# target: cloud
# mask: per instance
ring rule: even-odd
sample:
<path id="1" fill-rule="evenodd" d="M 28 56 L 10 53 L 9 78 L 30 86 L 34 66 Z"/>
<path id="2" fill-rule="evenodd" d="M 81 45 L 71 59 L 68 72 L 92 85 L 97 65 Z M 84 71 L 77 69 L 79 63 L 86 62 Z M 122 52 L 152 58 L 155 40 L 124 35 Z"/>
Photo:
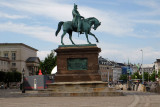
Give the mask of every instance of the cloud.
<path id="1" fill-rule="evenodd" d="M 60 39 L 61 38 L 56 38 L 52 39 L 54 35 L 55 30 L 48 27 L 42 26 L 44 27 L 40 26 L 30 26 L 23 24 L 17 24 L 10 22 L 6 22 L 8 23 L 0 23 L 0 31 L 2 32 L 6 31 L 19 33 L 24 34 L 29 36 L 38 38 L 42 40 L 48 41 L 56 43 L 59 43 Z"/>
<path id="2" fill-rule="evenodd" d="M 160 25 L 160 20 L 131 20 L 136 23 L 151 24 L 156 25 Z"/>
<path id="3" fill-rule="evenodd" d="M 160 51 L 159 50 L 155 50 L 155 49 L 151 47 L 137 48 L 133 49 L 135 48 L 129 48 L 125 46 L 122 45 L 115 47 L 116 45 L 112 47 L 112 50 L 111 47 L 109 48 L 106 47 L 105 50 L 101 50 L 103 51 L 99 54 L 105 58 L 109 58 L 107 59 L 112 60 L 123 63 L 124 62 L 128 62 L 128 60 L 132 63 L 142 63 L 142 52 L 140 51 L 142 48 L 143 52 L 143 60 L 144 64 L 149 64 L 154 63 L 156 59 L 159 59 L 156 57 L 160 55 Z M 104 48 L 103 46 L 102 48 Z"/>
<path id="4" fill-rule="evenodd" d="M 39 51 L 38 50 L 37 55 L 40 59 L 40 60 L 44 60 L 45 58 L 46 56 L 47 58 L 47 54 L 48 55 L 52 52 L 50 51 Z"/>
<path id="5" fill-rule="evenodd" d="M 24 1 L 16 0 L 9 1 L 0 1 L 0 6 L 3 8 L 3 12 L 0 12 L 0 18 L 5 18 L 8 20 L 5 22 L 0 22 L 0 32 L 14 32 L 27 35 L 31 37 L 37 38 L 43 40 L 56 43 L 56 44 L 60 44 L 61 37 L 62 31 L 59 33 L 58 37 L 54 37 L 54 35 L 56 28 L 51 28 L 45 24 L 49 22 L 45 19 L 48 19 L 50 23 L 52 20 L 56 27 L 59 21 L 72 21 L 72 14 L 73 4 L 69 4 L 67 1 L 65 2 L 57 0 L 22 0 Z M 148 1 L 144 0 L 138 1 L 140 0 L 136 0 L 128 2 L 135 3 L 133 6 L 140 8 L 146 7 L 146 8 L 138 11 L 128 10 L 127 14 L 120 11 L 116 11 L 117 7 L 113 11 L 112 8 L 102 10 L 94 7 L 94 8 L 84 5 L 78 5 L 78 9 L 81 15 L 86 18 L 91 17 L 95 17 L 101 22 L 101 25 L 96 31 L 104 37 L 107 35 L 123 37 L 130 36 L 137 38 L 144 38 L 146 39 L 148 35 L 152 35 L 152 37 L 160 37 L 158 31 L 154 30 L 153 25 L 151 28 L 151 24 L 156 26 L 160 24 L 160 20 L 155 20 L 151 17 L 157 16 L 160 14 L 159 3 L 150 0 Z M 126 45 L 117 44 L 119 43 L 108 44 L 102 40 L 103 43 L 100 43 L 100 47 L 104 50 L 99 54 L 112 60 L 115 60 L 121 62 L 127 62 L 128 59 L 133 62 L 141 62 L 141 53 L 139 48 L 132 48 L 128 47 L 131 45 L 128 41 Z M 154 62 L 154 61 L 158 55 L 159 51 L 156 51 L 152 48 L 147 48 L 147 45 L 146 48 L 144 46 L 144 57 L 147 63 L 149 62 Z M 84 40 L 85 36 L 81 36 L 78 38 L 76 33 L 73 37 L 73 41 L 78 44 L 83 43 L 88 43 Z M 15 20 L 8 22 L 9 19 L 22 19 L 24 18 L 28 18 L 26 22 L 21 21 L 17 23 Z M 64 44 L 71 44 L 67 34 L 64 38 Z M 43 51 L 37 54 L 43 58 L 49 51 Z M 28 22 L 34 21 L 38 22 L 31 25 L 30 26 Z M 122 39 L 114 37 L 109 39 Z M 17 12 L 21 14 L 12 14 Z M 120 0 L 118 5 L 120 8 Z M 114 2 L 116 6 L 117 2 Z M 135 46 L 137 45 L 135 40 Z M 142 24 L 147 24 L 145 26 Z M 125 1 L 127 0 L 122 0 Z"/>
<path id="6" fill-rule="evenodd" d="M 30 18 L 28 16 L 18 15 L 11 15 L 1 12 L 0 13 L 0 17 L 2 18 L 15 19 L 19 19 Z"/>
<path id="7" fill-rule="evenodd" d="M 72 20 L 72 13 L 73 5 L 67 4 L 59 3 L 55 1 L 43 1 L 23 0 L 25 1 L 17 2 L 0 2 L 0 6 L 1 5 L 20 11 L 28 12 L 35 15 L 39 15 L 45 17 L 49 17 L 59 21 L 67 21 Z M 84 6 L 80 6 L 78 7 L 80 14 L 86 18 L 91 17 L 95 17 L 99 19 L 102 23 L 102 25 L 96 30 L 99 32 L 103 32 L 111 34 L 118 36 L 127 36 L 128 33 L 133 33 L 133 29 L 132 24 L 127 21 L 126 18 L 119 14 L 117 14 L 114 12 L 105 11 L 96 9 L 94 8 Z"/>
<path id="8" fill-rule="evenodd" d="M 39 15 L 47 17 L 50 17 L 57 20 L 71 20 L 72 18 L 72 13 L 71 15 L 72 7 L 71 5 L 64 4 L 60 4 L 54 1 L 49 1 L 47 0 L 47 1 L 27 0 L 22 0 L 24 1 L 15 2 L 17 1 L 13 2 L 0 2 L 0 5 L 8 7 L 14 9 L 18 11 L 22 11 L 32 13 L 34 15 Z"/>
<path id="9" fill-rule="evenodd" d="M 60 44 L 61 42 L 60 43 L 61 39 L 62 31 L 61 31 L 56 38 L 55 33 L 56 30 L 55 29 L 44 26 L 43 27 L 41 26 L 26 25 L 22 23 L 20 24 L 21 23 L 16 24 L 18 23 L 6 22 L 8 23 L 0 23 L 0 32 L 6 32 L 4 31 L 14 32 L 27 35 L 31 37 L 32 37 L 43 40 L 56 43 L 56 44 Z M 83 40 L 75 37 L 72 38 L 75 43 L 78 44 L 85 43 L 87 42 Z M 64 44 L 71 44 L 71 42 L 67 33 L 63 40 Z"/>
<path id="10" fill-rule="evenodd" d="M 157 0 L 146 0 L 148 1 L 144 0 L 134 0 L 134 4 L 135 3 L 139 5 L 151 8 L 156 9 L 160 9 L 159 4 L 160 6 L 160 2 Z"/>
<path id="11" fill-rule="evenodd" d="M 141 20 L 136 18 L 137 10 L 136 13 L 128 13 L 127 15 L 123 13 L 118 13 L 114 11 L 101 10 L 90 7 L 79 5 L 78 8 L 80 14 L 86 18 L 91 17 L 95 17 L 99 19 L 102 23 L 100 27 L 95 31 L 100 32 L 102 32 L 116 36 L 124 37 L 125 36 L 129 36 L 141 38 L 141 35 L 143 39 L 144 35 L 140 34 L 134 30 L 138 26 L 135 24 L 140 23 L 154 24 L 158 24 L 160 23 L 159 20 L 151 20 L 143 19 Z M 28 14 L 28 16 L 30 16 L 34 15 L 44 17 L 48 17 L 54 20 L 58 23 L 57 21 L 67 21 L 72 20 L 72 13 L 73 5 L 67 4 L 65 1 L 64 3 L 57 1 L 48 0 L 44 1 L 34 0 L 30 0 L 16 1 L 17 0 L 13 1 L 7 2 L 1 0 L 0 5 L 7 7 L 23 13 Z M 143 2 L 138 0 L 133 0 L 135 1 L 131 1 L 137 5 L 145 6 L 154 8 L 154 5 L 156 8 L 160 8 L 157 5 L 158 3 L 154 1 L 147 1 Z M 147 11 L 143 12 L 140 12 L 141 15 L 146 16 L 145 13 L 150 13 Z M 12 15 L 7 14 L 10 16 Z"/>

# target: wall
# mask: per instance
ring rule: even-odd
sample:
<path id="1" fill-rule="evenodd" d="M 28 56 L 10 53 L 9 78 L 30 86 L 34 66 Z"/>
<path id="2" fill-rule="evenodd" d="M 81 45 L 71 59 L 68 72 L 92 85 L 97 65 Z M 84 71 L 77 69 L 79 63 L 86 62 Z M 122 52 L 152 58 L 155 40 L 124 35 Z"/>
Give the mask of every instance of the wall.
<path id="1" fill-rule="evenodd" d="M 2 60 L 0 58 L 0 71 L 6 72 L 9 71 L 9 62 L 8 61 Z"/>
<path id="2" fill-rule="evenodd" d="M 122 69 L 120 68 L 115 68 L 117 67 L 113 68 L 113 81 L 116 82 L 119 80 L 120 76 L 122 73 Z"/>
<path id="3" fill-rule="evenodd" d="M 47 83 L 53 83 L 53 79 L 51 80 L 50 80 L 48 75 L 36 75 L 32 76 L 25 76 L 25 89 L 31 90 L 35 89 L 36 90 L 43 89 L 47 88 Z M 34 80 L 38 81 L 37 82 L 36 88 L 34 85 Z"/>
<path id="4" fill-rule="evenodd" d="M 113 79 L 113 71 L 111 66 L 105 65 L 100 64 L 99 67 L 99 73 L 100 71 L 102 81 L 108 81 L 108 73 L 109 75 L 109 79 L 112 83 Z"/>

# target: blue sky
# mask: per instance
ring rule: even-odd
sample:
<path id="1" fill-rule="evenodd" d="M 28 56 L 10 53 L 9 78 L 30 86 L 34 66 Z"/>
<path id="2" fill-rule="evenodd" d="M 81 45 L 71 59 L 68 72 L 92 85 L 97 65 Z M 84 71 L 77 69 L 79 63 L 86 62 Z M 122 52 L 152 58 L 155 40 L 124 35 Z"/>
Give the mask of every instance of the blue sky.
<path id="1" fill-rule="evenodd" d="M 39 50 L 38 55 L 42 61 L 52 49 L 56 49 L 60 43 L 60 39 L 62 32 L 62 30 L 56 38 L 55 33 L 59 21 L 72 21 L 72 12 L 74 2 L 78 5 L 78 10 L 82 16 L 86 18 L 91 17 L 96 17 L 101 23 L 101 25 L 95 32 L 92 28 L 92 33 L 94 33 L 101 43 L 96 44 L 103 50 L 100 54 L 102 57 L 119 62 L 128 62 L 128 58 L 132 63 L 141 63 L 142 52 L 140 51 L 142 48 L 144 55 L 144 63 L 149 64 L 153 63 L 157 58 L 160 58 L 160 29 L 160 0 L 0 0 L 0 43 L 24 43 L 35 48 Z M 84 34 L 79 36 L 79 38 L 77 33 L 73 33 L 73 39 L 76 43 L 81 44 L 86 44 L 87 42 Z M 68 34 L 64 38 L 64 44 L 71 44 L 68 38 Z M 92 43 L 96 43 L 96 40 L 90 36 L 89 39 Z"/>

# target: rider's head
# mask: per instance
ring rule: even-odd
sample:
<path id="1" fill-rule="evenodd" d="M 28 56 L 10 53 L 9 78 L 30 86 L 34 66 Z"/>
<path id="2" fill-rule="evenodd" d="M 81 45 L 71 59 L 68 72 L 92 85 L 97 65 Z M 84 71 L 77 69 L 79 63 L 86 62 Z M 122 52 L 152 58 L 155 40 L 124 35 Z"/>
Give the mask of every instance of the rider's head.
<path id="1" fill-rule="evenodd" d="M 77 6 L 74 2 L 74 9 L 77 9 Z"/>

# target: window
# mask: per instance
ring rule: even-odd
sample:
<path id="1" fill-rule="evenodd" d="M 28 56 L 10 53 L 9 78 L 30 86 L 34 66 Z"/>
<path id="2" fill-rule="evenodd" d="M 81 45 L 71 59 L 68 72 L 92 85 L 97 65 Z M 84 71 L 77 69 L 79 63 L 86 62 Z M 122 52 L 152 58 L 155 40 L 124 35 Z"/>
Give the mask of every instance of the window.
<path id="1" fill-rule="evenodd" d="M 8 58 L 8 53 L 4 53 L 4 57 Z"/>
<path id="2" fill-rule="evenodd" d="M 16 72 L 16 69 L 12 69 L 12 72 Z"/>
<path id="3" fill-rule="evenodd" d="M 12 63 L 12 66 L 15 67 L 16 65 L 16 63 Z"/>
<path id="4" fill-rule="evenodd" d="M 12 54 L 12 60 L 16 60 L 16 53 L 14 51 Z"/>

